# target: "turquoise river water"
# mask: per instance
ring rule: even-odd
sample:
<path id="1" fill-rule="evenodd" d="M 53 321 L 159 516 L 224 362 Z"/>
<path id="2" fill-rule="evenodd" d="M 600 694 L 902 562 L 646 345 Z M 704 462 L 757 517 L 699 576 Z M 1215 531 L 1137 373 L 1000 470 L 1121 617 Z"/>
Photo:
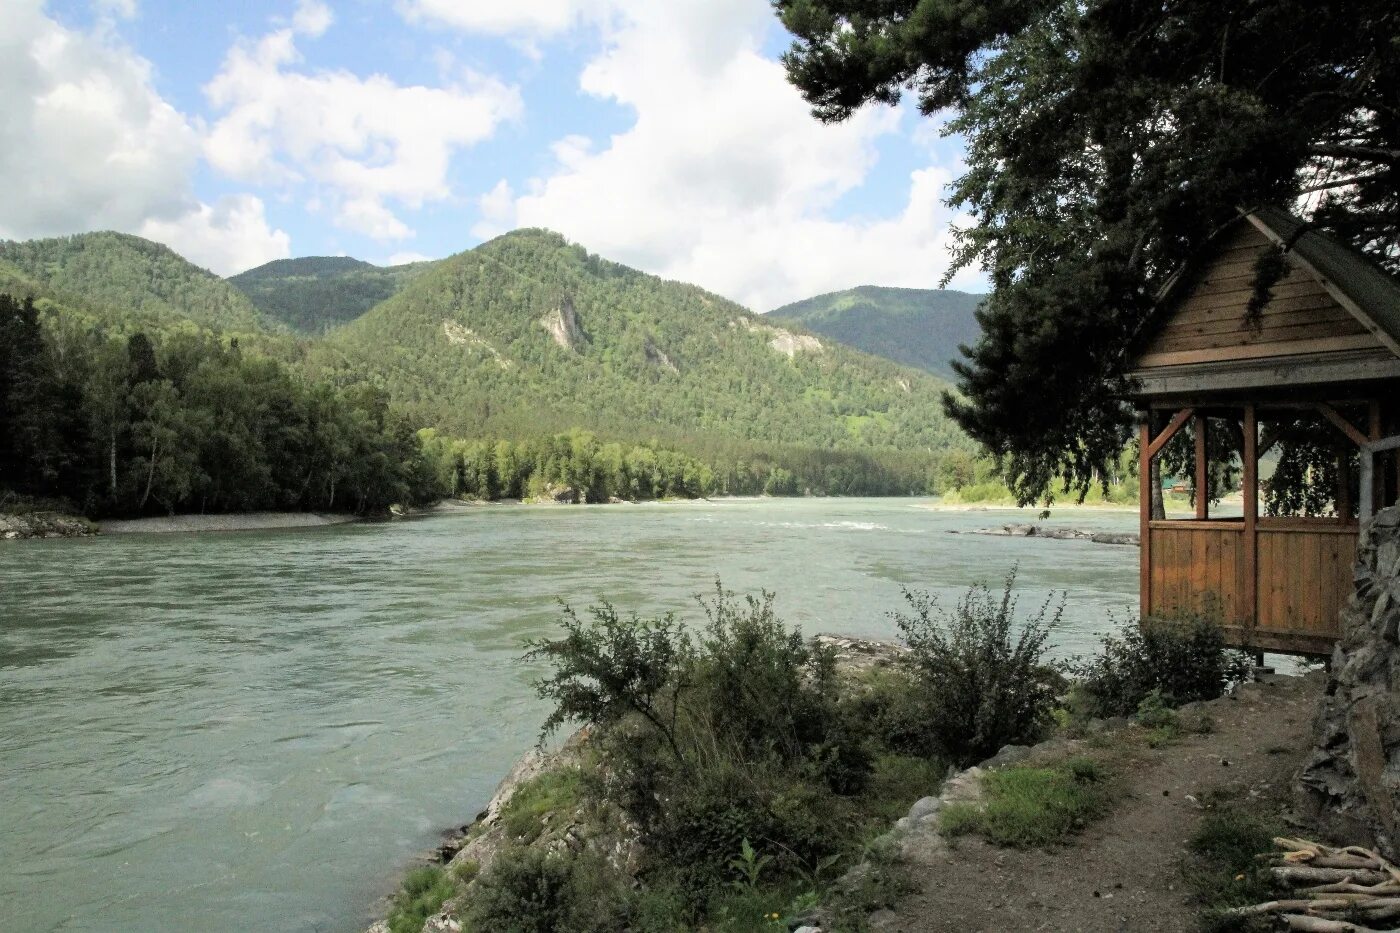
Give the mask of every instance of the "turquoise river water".
<path id="1" fill-rule="evenodd" d="M 582 605 L 602 595 L 623 608 L 697 616 L 692 595 L 710 589 L 717 574 L 733 591 L 775 590 L 780 614 L 806 631 L 890 637 L 902 586 L 930 588 L 950 603 L 974 580 L 994 583 L 1019 563 L 1022 609 L 1034 609 L 1050 591 L 1069 591 L 1064 623 L 1053 639 L 1060 655 L 1089 650 L 1114 616 L 1131 615 L 1137 593 L 1136 548 L 1076 542 L 948 534 L 1023 519 L 1003 512 L 938 512 L 915 499 L 711 501 L 588 508 L 498 506 L 457 510 L 402 522 L 266 532 L 148 535 L 0 545 L 0 931 L 354 931 L 364 926 L 400 871 L 446 827 L 471 820 L 517 756 L 533 743 L 544 711 L 528 684 L 539 672 L 517 661 L 524 640 L 552 633 L 560 598 Z M 1135 515 L 1081 512 L 1054 521 L 1098 529 L 1131 530 Z"/>

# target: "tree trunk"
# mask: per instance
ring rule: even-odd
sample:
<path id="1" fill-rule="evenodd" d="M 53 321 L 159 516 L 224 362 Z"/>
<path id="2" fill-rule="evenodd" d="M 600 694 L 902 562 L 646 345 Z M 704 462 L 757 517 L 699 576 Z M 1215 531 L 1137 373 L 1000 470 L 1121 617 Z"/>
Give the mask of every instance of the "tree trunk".
<path id="1" fill-rule="evenodd" d="M 117 433 L 115 424 L 112 424 L 109 436 L 109 487 L 111 498 L 115 502 L 117 495 Z"/>
<path id="2" fill-rule="evenodd" d="M 148 477 L 144 493 L 138 507 L 139 511 L 143 512 L 152 492 L 154 472 L 156 468 L 158 451 L 158 436 L 153 436 Z"/>
<path id="3" fill-rule="evenodd" d="M 1150 501 L 1151 508 L 1150 517 L 1154 520 L 1165 520 L 1164 499 L 1162 489 L 1160 459 L 1155 457 L 1151 461 L 1150 474 Z"/>

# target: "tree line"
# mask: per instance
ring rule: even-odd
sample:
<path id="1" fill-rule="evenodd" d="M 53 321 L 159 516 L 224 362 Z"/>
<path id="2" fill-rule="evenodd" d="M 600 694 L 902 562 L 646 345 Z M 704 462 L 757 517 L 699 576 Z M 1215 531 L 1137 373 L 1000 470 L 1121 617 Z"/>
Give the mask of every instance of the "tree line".
<path id="1" fill-rule="evenodd" d="M 275 360 L 242 352 L 237 342 L 193 328 L 152 336 L 140 330 L 125 334 L 46 327 L 33 301 L 0 295 L 0 488 L 23 496 L 62 500 L 91 516 L 137 516 L 157 513 L 311 509 L 363 513 L 437 497 L 437 484 L 413 427 L 391 411 L 386 394 L 370 386 L 302 382 Z"/>

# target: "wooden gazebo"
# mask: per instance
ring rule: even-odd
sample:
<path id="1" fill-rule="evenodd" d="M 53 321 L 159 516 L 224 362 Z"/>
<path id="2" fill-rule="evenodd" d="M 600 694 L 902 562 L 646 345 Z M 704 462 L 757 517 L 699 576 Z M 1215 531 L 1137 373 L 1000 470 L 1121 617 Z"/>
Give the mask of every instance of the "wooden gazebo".
<path id="1" fill-rule="evenodd" d="M 1400 285 L 1363 256 L 1312 230 L 1283 210 L 1267 208 L 1247 212 L 1207 243 L 1197 260 L 1175 277 L 1160 297 L 1157 324 L 1131 367 L 1137 383 L 1132 397 L 1141 415 L 1141 603 L 1143 616 L 1195 611 L 1218 614 L 1233 644 L 1256 651 L 1326 656 L 1339 634 L 1339 613 L 1351 591 L 1359 528 L 1379 506 L 1397 501 L 1400 473 Z M 1269 467 L 1282 427 L 1303 420 L 1335 428 L 1335 485 L 1324 504 L 1281 515 L 1261 506 L 1261 465 Z M 1194 515 L 1172 521 L 1152 508 L 1162 498 L 1157 459 L 1175 438 L 1194 467 Z M 1242 479 L 1241 504 L 1211 511 L 1210 460 L 1228 448 Z M 1269 251 L 1281 251 L 1286 271 L 1271 288 L 1272 299 L 1250 315 L 1258 257 Z"/>

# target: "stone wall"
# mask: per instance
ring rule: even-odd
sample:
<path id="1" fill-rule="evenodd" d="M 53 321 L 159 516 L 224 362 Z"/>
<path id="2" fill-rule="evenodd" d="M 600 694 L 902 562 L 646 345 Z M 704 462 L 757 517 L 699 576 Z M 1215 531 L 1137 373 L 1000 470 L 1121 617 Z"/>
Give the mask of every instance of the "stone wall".
<path id="1" fill-rule="evenodd" d="M 1305 809 L 1331 839 L 1349 843 L 1378 846 L 1391 860 L 1400 857 L 1400 559 L 1400 507 L 1379 512 L 1362 538 L 1355 575 L 1355 589 L 1342 618 L 1342 639 L 1334 651 L 1331 674 L 1314 723 L 1314 753 L 1299 779 Z"/>

